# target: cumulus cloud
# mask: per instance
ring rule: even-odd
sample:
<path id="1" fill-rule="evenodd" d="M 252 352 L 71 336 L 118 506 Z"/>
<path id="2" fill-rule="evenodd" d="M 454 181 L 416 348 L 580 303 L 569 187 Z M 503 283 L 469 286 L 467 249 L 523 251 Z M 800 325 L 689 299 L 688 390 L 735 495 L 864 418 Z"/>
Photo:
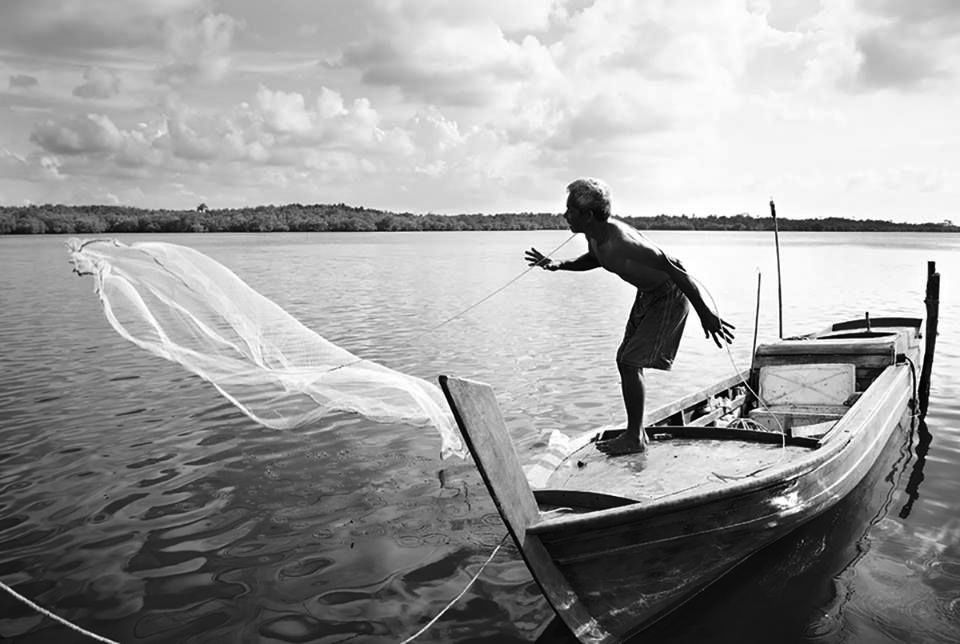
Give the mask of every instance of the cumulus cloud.
<path id="1" fill-rule="evenodd" d="M 887 0 L 861 0 L 860 6 L 870 20 L 869 26 L 858 33 L 856 44 L 863 61 L 856 79 L 863 88 L 892 88 L 909 89 L 931 80 L 946 79 L 955 75 L 954 69 L 960 60 L 960 4 L 946 0 L 904 3 Z"/>
<path id="2" fill-rule="evenodd" d="M 6 179 L 15 179 L 36 181 L 61 180 L 65 178 L 60 172 L 61 162 L 56 156 L 36 152 L 25 155 L 17 154 L 5 148 L 0 148 L 0 176 Z"/>
<path id="3" fill-rule="evenodd" d="M 858 81 L 863 85 L 870 88 L 908 88 L 931 79 L 948 77 L 948 71 L 941 67 L 937 56 L 926 47 L 919 44 L 892 37 L 888 30 L 874 30 L 857 37 L 856 46 L 862 57 L 862 62 L 857 74 Z"/>
<path id="4" fill-rule="evenodd" d="M 836 137 L 851 137 L 844 149 L 861 155 L 853 165 L 865 171 L 884 154 L 873 135 L 920 100 L 928 100 L 909 141 L 887 143 L 902 153 L 912 144 L 955 146 L 941 135 L 951 121 L 943 114 L 957 93 L 949 82 L 960 64 L 960 3 L 944 0 L 905 3 L 894 0 L 736 0 L 653 2 L 622 0 L 531 0 L 527 2 L 358 0 L 334 17 L 322 3 L 302 3 L 286 13 L 254 0 L 215 4 L 214 0 L 88 0 L 6 0 L 0 31 L 7 70 L 25 69 L 42 79 L 42 91 L 27 92 L 27 77 L 10 78 L 10 122 L 0 124 L 0 135 L 15 137 L 26 130 L 51 169 L 78 182 L 93 176 L 179 176 L 189 190 L 221 194 L 276 200 L 332 193 L 339 200 L 379 193 L 382 206 L 482 208 L 501 193 L 526 207 L 542 193 L 554 203 L 556 186 L 576 174 L 597 174 L 637 186 L 637 194 L 669 195 L 738 193 L 744 172 L 755 172 L 755 185 L 778 186 L 776 178 L 752 168 L 775 140 L 791 148 L 792 173 L 815 165 Z M 97 114 L 68 116 L 78 97 L 99 100 L 117 95 L 121 73 L 125 103 L 102 103 Z M 944 182 L 898 179 L 919 192 Z M 864 119 L 867 100 L 887 101 L 885 113 L 872 109 Z M 846 177 L 839 161 L 825 175 Z M 38 111 L 49 117 L 29 128 Z M 88 70 L 78 87 L 77 66 Z M 120 184 L 109 185 L 115 195 L 125 194 Z M 216 92 L 202 85 L 218 81 Z"/>
<path id="5" fill-rule="evenodd" d="M 512 99 L 511 92 L 531 73 L 554 74 L 550 57 L 536 38 L 528 37 L 519 42 L 508 39 L 499 26 L 490 21 L 453 25 L 434 22 L 411 24 L 399 22 L 384 36 L 380 35 L 348 47 L 339 64 L 360 69 L 364 81 L 371 84 L 397 87 L 408 96 L 441 105 L 484 106 L 502 104 Z"/>
<path id="6" fill-rule="evenodd" d="M 97 67 L 91 67 L 84 71 L 84 82 L 73 89 L 73 95 L 83 98 L 90 99 L 108 99 L 118 94 L 120 90 L 120 80 L 115 72 Z"/>
<path id="7" fill-rule="evenodd" d="M 293 146 L 322 145 L 329 147 L 351 147 L 361 150 L 371 150 L 403 153 L 411 147 L 408 134 L 399 128 L 382 128 L 380 115 L 367 98 L 356 98 L 348 108 L 339 93 L 326 87 L 322 88 L 318 96 L 310 103 L 301 93 L 273 90 L 261 85 L 256 94 L 255 118 L 261 120 L 265 131 L 278 137 L 281 144 Z"/>
<path id="8" fill-rule="evenodd" d="M 235 19 L 226 14 L 206 14 L 199 21 L 187 19 L 175 19 L 167 21 L 164 26 L 165 46 L 171 62 L 161 69 L 161 76 L 165 81 L 175 84 L 196 80 L 205 81 L 218 81 L 223 79 L 230 67 L 230 51 L 234 34 L 240 25 Z"/>
<path id="9" fill-rule="evenodd" d="M 29 75 L 17 74 L 9 76 L 9 87 L 12 89 L 28 89 L 32 87 L 37 86 L 39 82 L 37 78 Z"/>
<path id="10" fill-rule="evenodd" d="M 110 161 L 118 167 L 131 168 L 160 164 L 164 159 L 155 144 L 156 137 L 137 129 L 127 130 L 121 129 L 106 115 L 91 113 L 60 119 L 48 119 L 35 125 L 30 135 L 30 140 L 46 152 L 70 158 L 96 160 L 97 166 L 103 166 L 103 161 Z"/>
<path id="11" fill-rule="evenodd" d="M 61 120 L 49 119 L 37 124 L 30 135 L 30 140 L 46 150 L 54 153 L 71 155 L 92 154 L 112 151 L 118 148 L 122 141 L 123 135 L 108 117 L 98 114 L 87 114 Z"/>

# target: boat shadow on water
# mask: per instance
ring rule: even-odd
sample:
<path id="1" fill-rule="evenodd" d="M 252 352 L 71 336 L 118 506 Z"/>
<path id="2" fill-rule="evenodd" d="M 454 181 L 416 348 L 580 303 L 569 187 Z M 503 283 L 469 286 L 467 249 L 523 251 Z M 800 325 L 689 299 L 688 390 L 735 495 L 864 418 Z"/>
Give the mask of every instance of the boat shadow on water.
<path id="1" fill-rule="evenodd" d="M 902 493 L 900 482 L 911 461 L 911 446 L 916 440 L 918 457 L 930 439 L 922 419 L 908 412 L 900 422 L 881 455 L 868 474 L 851 493 L 831 509 L 785 537 L 761 550 L 680 608 L 669 614 L 627 642 L 689 643 L 812 642 L 836 641 L 844 628 L 844 613 L 853 591 L 850 579 L 857 564 L 871 548 L 871 529 L 891 512 L 897 512 L 894 502 Z M 559 618 L 554 618 L 539 636 L 537 643 L 575 644 L 576 640 Z M 918 458 L 910 475 L 911 483 L 922 477 L 922 459 Z"/>

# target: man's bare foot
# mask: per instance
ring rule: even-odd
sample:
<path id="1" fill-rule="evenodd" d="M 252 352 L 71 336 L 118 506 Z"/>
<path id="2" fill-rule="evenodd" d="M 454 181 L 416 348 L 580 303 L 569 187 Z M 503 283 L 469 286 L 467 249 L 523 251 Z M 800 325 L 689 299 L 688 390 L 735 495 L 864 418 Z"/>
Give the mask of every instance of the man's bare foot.
<path id="1" fill-rule="evenodd" d="M 609 456 L 617 456 L 644 452 L 647 446 L 637 438 L 631 436 L 624 432 L 615 438 L 597 443 L 597 449 L 605 453 Z"/>

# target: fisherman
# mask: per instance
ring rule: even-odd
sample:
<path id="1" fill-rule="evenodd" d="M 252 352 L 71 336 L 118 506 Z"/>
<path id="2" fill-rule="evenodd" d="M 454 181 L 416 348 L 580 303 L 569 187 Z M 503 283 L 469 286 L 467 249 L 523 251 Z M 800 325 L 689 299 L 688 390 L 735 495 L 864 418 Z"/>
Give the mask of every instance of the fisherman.
<path id="1" fill-rule="evenodd" d="M 690 303 L 699 316 L 706 337 L 722 347 L 721 341 L 732 343 L 734 326 L 721 318 L 706 304 L 697 286 L 679 260 L 666 253 L 629 224 L 611 216 L 610 190 L 604 182 L 593 178 L 580 178 L 569 184 L 565 218 L 573 232 L 585 234 L 588 242 L 588 252 L 574 259 L 554 261 L 533 248 L 526 251 L 525 258 L 529 265 L 552 271 L 585 271 L 601 267 L 615 274 L 638 289 L 637 293 L 616 358 L 627 417 L 626 431 L 614 438 L 597 444 L 597 448 L 611 456 L 645 451 L 648 438 L 642 429 L 645 401 L 644 368 L 670 370 L 680 342 Z"/>

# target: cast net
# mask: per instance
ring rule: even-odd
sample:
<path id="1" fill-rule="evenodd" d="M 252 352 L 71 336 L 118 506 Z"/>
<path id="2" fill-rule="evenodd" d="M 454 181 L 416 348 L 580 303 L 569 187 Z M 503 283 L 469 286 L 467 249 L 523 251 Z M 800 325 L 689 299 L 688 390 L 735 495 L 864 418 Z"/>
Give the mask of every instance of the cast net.
<path id="1" fill-rule="evenodd" d="M 204 254 L 187 247 L 159 242 L 124 243 L 108 239 L 81 240 L 74 238 L 66 242 L 75 271 L 81 275 L 91 274 L 107 320 L 121 336 L 151 353 L 177 363 L 211 383 L 225 397 L 256 422 L 271 428 L 287 429 L 313 422 L 335 412 L 356 413 L 376 422 L 403 423 L 437 428 L 442 438 L 441 457 L 466 454 L 441 390 L 431 383 L 359 357 L 321 337 L 264 296 L 255 291 L 230 270 Z"/>

